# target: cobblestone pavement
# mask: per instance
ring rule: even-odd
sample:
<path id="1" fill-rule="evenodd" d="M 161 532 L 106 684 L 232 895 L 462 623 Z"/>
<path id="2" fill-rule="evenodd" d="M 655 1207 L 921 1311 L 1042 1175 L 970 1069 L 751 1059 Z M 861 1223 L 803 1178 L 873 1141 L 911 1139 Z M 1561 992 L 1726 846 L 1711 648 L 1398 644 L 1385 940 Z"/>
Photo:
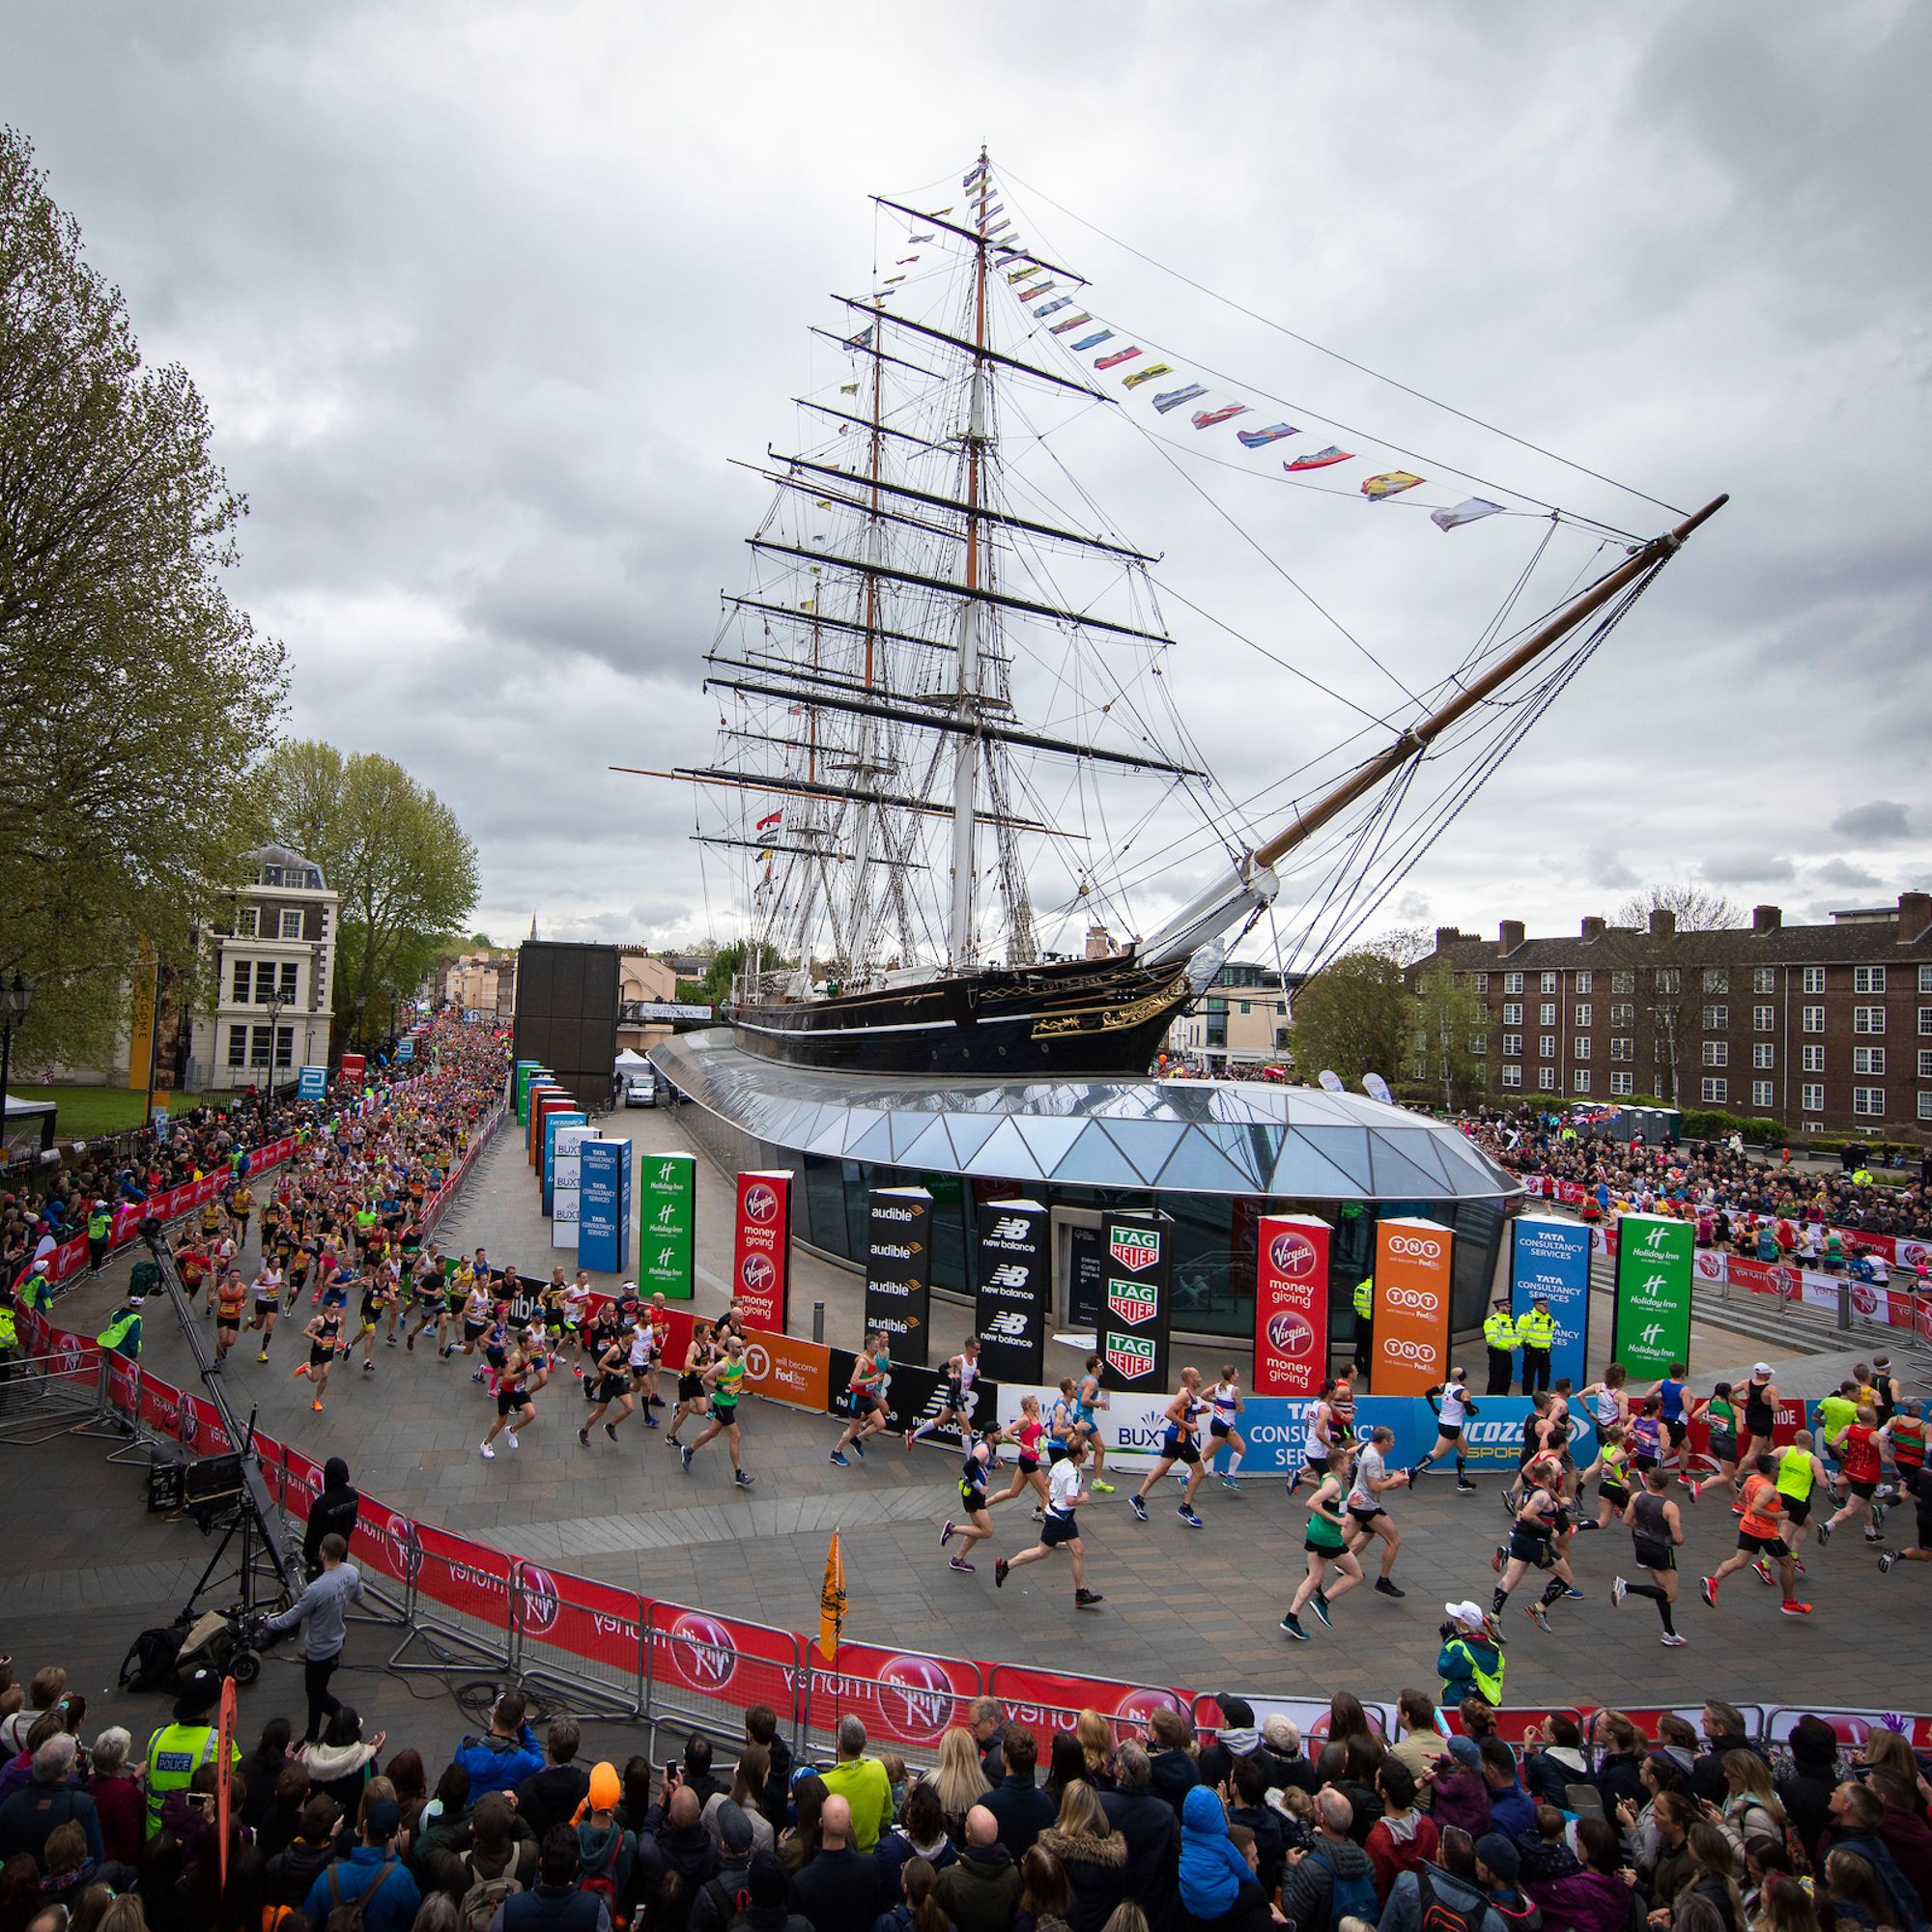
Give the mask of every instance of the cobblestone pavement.
<path id="1" fill-rule="evenodd" d="M 373 1373 L 338 1366 L 322 1415 L 311 1412 L 294 1327 L 285 1323 L 266 1366 L 238 1347 L 226 1376 L 231 1403 L 315 1458 L 344 1454 L 364 1492 L 400 1510 L 536 1560 L 668 1599 L 793 1629 L 812 1629 L 829 1531 L 840 1530 L 851 1600 L 847 1634 L 896 1646 L 1215 1689 L 1390 1696 L 1406 1684 L 1431 1684 L 1445 1599 L 1489 1599 L 1501 1482 L 1486 1475 L 1472 1497 L 1438 1476 L 1393 1503 L 1404 1540 L 1395 1574 L 1403 1602 L 1359 1590 L 1337 1605 L 1335 1630 L 1293 1645 L 1275 1628 L 1300 1568 L 1302 1512 L 1270 1481 L 1236 1492 L 1202 1485 L 1203 1530 L 1187 1528 L 1164 1491 L 1145 1527 L 1125 1508 L 1127 1487 L 1081 1512 L 1092 1585 L 1105 1594 L 1102 1612 L 1076 1616 L 1064 1564 L 1033 1565 L 996 1595 L 991 1556 L 1034 1540 L 1021 1504 L 1006 1505 L 973 1577 L 949 1571 L 936 1533 L 954 1493 L 955 1457 L 926 1444 L 907 1455 L 895 1441 L 844 1470 L 825 1461 L 838 1425 L 758 1400 L 745 1404 L 745 1459 L 757 1487 L 735 1492 L 721 1441 L 690 1472 L 633 1418 L 616 1443 L 576 1444 L 582 1402 L 568 1378 L 546 1390 L 520 1450 L 483 1462 L 476 1445 L 494 1410 L 460 1362 L 378 1346 Z M 1508 1702 L 1693 1703 L 1705 1695 L 1932 1711 L 1932 1572 L 1911 1565 L 1883 1579 L 1854 1533 L 1810 1555 L 1811 1620 L 1788 1621 L 1747 1573 L 1730 1580 L 1716 1613 L 1696 1602 L 1694 1578 L 1734 1546 L 1735 1519 L 1715 1495 L 1690 1508 L 1680 1622 L 1691 1645 L 1663 1651 L 1649 1605 L 1610 1605 L 1610 1577 L 1630 1559 L 1621 1531 L 1578 1539 L 1576 1553 L 1584 1601 L 1558 1603 L 1547 1636 L 1521 1617 L 1527 1583 L 1509 1609 Z M 33 1483 L 32 1531 L 6 1539 L 0 1645 L 23 1662 L 62 1640 L 93 1644 L 108 1675 L 141 1623 L 165 1620 L 207 1554 L 192 1529 L 145 1517 L 140 1470 L 105 1464 L 108 1443 L 67 1437 L 39 1449 L 8 1448 L 15 1480 Z M 541 1273 L 547 1236 L 520 1149 L 506 1138 L 489 1151 L 443 1229 L 444 1240 Z M 861 1320 L 859 1284 L 846 1272 L 801 1255 L 793 1328 L 809 1330 L 811 1301 L 824 1300 L 829 1339 L 850 1341 Z M 722 1306 L 727 1236 L 724 1180 L 702 1167 L 698 1308 Z M 159 1309 L 148 1324 L 148 1365 L 174 1380 L 191 1380 L 185 1342 Z M 126 1261 L 60 1303 L 67 1322 L 88 1333 L 109 1304 Z M 1728 1370 L 1777 1350 L 1705 1329 L 1696 1349 Z M 1787 1385 L 1816 1393 L 1836 1380 L 1836 1356 L 1788 1362 Z M 625 1124 L 658 1150 L 676 1145 L 676 1116 L 635 1113 Z M 935 1304 L 935 1341 L 950 1348 L 965 1333 L 966 1309 Z M 367 1679 L 377 1709 L 407 1714 L 411 1693 L 390 1679 Z"/>

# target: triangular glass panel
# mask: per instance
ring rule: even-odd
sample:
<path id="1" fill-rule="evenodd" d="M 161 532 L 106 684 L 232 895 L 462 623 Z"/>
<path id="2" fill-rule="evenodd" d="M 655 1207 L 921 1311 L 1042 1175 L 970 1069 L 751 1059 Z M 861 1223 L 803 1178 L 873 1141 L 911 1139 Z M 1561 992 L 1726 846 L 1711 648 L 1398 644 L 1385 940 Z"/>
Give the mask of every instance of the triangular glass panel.
<path id="1" fill-rule="evenodd" d="M 1031 1181 L 1046 1178 L 1018 1124 L 1010 1120 L 998 1122 L 993 1132 L 965 1164 L 972 1172 Z"/>
<path id="2" fill-rule="evenodd" d="M 1089 1184 L 1113 1188 L 1133 1188 L 1143 1184 L 1121 1151 L 1097 1122 L 1089 1122 L 1074 1145 L 1056 1162 L 1052 1178 L 1063 1184 Z"/>

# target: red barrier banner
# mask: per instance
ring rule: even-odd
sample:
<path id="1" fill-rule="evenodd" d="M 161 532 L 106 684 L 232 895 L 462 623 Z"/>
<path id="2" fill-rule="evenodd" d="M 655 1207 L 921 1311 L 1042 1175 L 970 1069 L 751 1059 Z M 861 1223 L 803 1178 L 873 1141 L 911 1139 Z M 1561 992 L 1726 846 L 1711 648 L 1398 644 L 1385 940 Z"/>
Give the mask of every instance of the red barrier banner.
<path id="1" fill-rule="evenodd" d="M 62 1330 L 54 1329 L 48 1322 L 44 1371 L 48 1379 L 69 1379 L 92 1383 L 98 1376 L 100 1350 L 97 1344 Z"/>
<path id="2" fill-rule="evenodd" d="M 1849 1710 L 1823 1710 L 1808 1707 L 1774 1708 L 1766 1714 L 1761 1734 L 1766 1742 L 1778 1743 L 1787 1742 L 1798 1719 L 1804 1715 L 1817 1716 L 1830 1724 L 1841 1745 L 1862 1747 L 1872 1736 L 1888 1731 L 1902 1734 L 1917 1750 L 1932 1745 L 1932 1719 L 1922 1715 Z"/>
<path id="3" fill-rule="evenodd" d="M 139 1397 L 140 1373 L 137 1366 L 117 1352 L 111 1357 L 108 1380 L 108 1396 L 113 1406 L 130 1415 L 135 1412 Z"/>
<path id="4" fill-rule="evenodd" d="M 638 1665 L 645 1603 L 639 1595 L 611 1584 L 564 1573 L 553 1573 L 525 1560 L 518 1568 L 519 1624 L 526 1642 L 538 1641 L 619 1672 L 635 1671 Z"/>
<path id="5" fill-rule="evenodd" d="M 654 1681 L 685 1692 L 741 1704 L 765 1700 L 781 1710 L 797 1688 L 800 1646 L 795 1634 L 662 1602 L 650 1602 L 647 1610 L 655 1653 Z M 770 1695 L 777 1671 L 780 1695 Z"/>
<path id="6" fill-rule="evenodd" d="M 1275 1715 L 1287 1718 L 1298 1727 L 1304 1740 L 1318 1747 L 1307 1754 L 1312 1758 L 1319 1755 L 1319 1743 L 1327 1736 L 1332 1718 L 1332 1706 L 1327 1699 L 1257 1695 L 1250 1698 L 1258 1726 Z M 1211 1740 L 1220 1729 L 1224 1718 L 1218 1701 L 1209 1695 L 1193 1698 L 1192 1713 L 1196 1727 L 1204 1740 Z M 1390 1707 L 1364 1701 L 1363 1712 L 1374 1734 L 1384 1739 L 1395 1734 L 1395 1714 Z"/>
<path id="7" fill-rule="evenodd" d="M 838 1642 L 836 1668 L 814 1662 L 810 1668 L 810 1727 L 829 1733 L 847 1712 L 861 1716 L 869 1737 L 930 1751 L 949 1727 L 970 1725 L 970 1703 L 982 1692 L 980 1667 L 963 1660 L 897 1650 L 843 1638 Z"/>
<path id="8" fill-rule="evenodd" d="M 422 1556 L 416 1584 L 420 1596 L 507 1633 L 511 1584 L 516 1559 L 503 1552 L 426 1523 L 416 1524 L 416 1538 Z"/>
<path id="9" fill-rule="evenodd" d="M 211 1401 L 191 1395 L 183 1395 L 179 1402 L 178 1437 L 183 1446 L 198 1457 L 224 1454 L 234 1446 L 221 1423 L 220 1412 Z"/>
<path id="10" fill-rule="evenodd" d="M 88 1264 L 88 1245 L 84 1235 L 71 1238 L 56 1247 L 48 1256 L 44 1271 L 51 1282 L 58 1285 L 81 1271 Z"/>
<path id="11" fill-rule="evenodd" d="M 290 1512 L 305 1522 L 314 1503 L 322 1493 L 324 1472 L 323 1465 L 292 1447 L 285 1447 L 282 1452 L 284 1467 L 283 1484 L 283 1504 Z"/>
<path id="12" fill-rule="evenodd" d="M 1797 1300 L 1802 1291 L 1802 1278 L 1798 1270 L 1781 1264 L 1739 1257 L 1719 1258 L 1723 1267 L 1725 1279 L 1755 1293 L 1774 1293 L 1786 1300 Z"/>
<path id="13" fill-rule="evenodd" d="M 419 1561 L 412 1520 L 406 1515 L 366 1493 L 361 1496 L 355 1532 L 351 1540 L 351 1558 L 365 1570 L 407 1585 L 415 1580 Z"/>
<path id="14" fill-rule="evenodd" d="M 140 1422 L 167 1439 L 179 1439 L 180 1421 L 183 1399 L 182 1392 L 171 1385 L 153 1377 L 144 1377 L 140 1393 Z"/>
<path id="15" fill-rule="evenodd" d="M 1314 1216 L 1263 1216 L 1258 1225 L 1258 1276 L 1253 1389 L 1258 1396 L 1312 1397 L 1324 1376 L 1328 1351 L 1329 1225 Z"/>
<path id="16" fill-rule="evenodd" d="M 1003 1704 L 1010 1721 L 1060 1729 L 1057 1721 L 1064 1714 L 1091 1707 L 1109 1721 L 1119 1738 L 1125 1741 L 1144 1726 L 1156 1709 L 1188 1710 L 1191 1694 L 1182 1690 L 1042 1671 L 1027 1666 L 999 1663 L 991 1666 L 987 1692 Z"/>
<path id="17" fill-rule="evenodd" d="M 788 1170 L 741 1172 L 737 1179 L 733 1255 L 733 1292 L 740 1303 L 747 1327 L 782 1335 L 787 1326 L 792 1176 Z"/>

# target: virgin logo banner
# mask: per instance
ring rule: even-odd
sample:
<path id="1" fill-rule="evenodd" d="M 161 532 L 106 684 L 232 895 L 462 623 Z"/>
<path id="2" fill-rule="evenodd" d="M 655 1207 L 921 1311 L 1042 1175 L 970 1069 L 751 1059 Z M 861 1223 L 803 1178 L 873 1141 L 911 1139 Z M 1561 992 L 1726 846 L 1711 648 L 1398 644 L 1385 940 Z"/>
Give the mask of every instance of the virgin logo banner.
<path id="1" fill-rule="evenodd" d="M 792 1173 L 788 1170 L 740 1172 L 737 1181 L 733 1253 L 733 1293 L 739 1301 L 747 1327 L 782 1334 L 787 1326 Z"/>
<path id="2" fill-rule="evenodd" d="M 1328 1287 L 1331 1230 L 1327 1223 L 1310 1216 L 1263 1216 L 1258 1225 L 1258 1273 L 1253 1390 L 1261 1396 L 1313 1396 L 1324 1377 L 1328 1351 Z"/>
<path id="3" fill-rule="evenodd" d="M 1091 1707 L 1107 1719 L 1120 1740 L 1137 1739 L 1155 1710 L 1186 1711 L 1192 1694 L 1187 1691 L 1063 1674 L 1003 1663 L 992 1666 L 989 1693 L 1001 1702 L 1010 1721 L 1037 1727 L 1069 1728 L 1057 1721 L 1065 1714 Z"/>
<path id="4" fill-rule="evenodd" d="M 1453 1231 L 1444 1225 L 1421 1218 L 1394 1218 L 1378 1221 L 1375 1281 L 1371 1387 L 1377 1395 L 1419 1396 L 1444 1379 L 1448 1369 L 1449 1317 Z"/>
<path id="5" fill-rule="evenodd" d="M 813 1665 L 809 1681 L 812 1729 L 830 1732 L 847 1712 L 861 1716 L 869 1737 L 930 1751 L 949 1728 L 969 1723 L 971 1702 L 980 1694 L 980 1674 L 976 1664 L 952 1658 L 897 1651 L 871 1644 L 840 1640 L 836 1669 Z"/>

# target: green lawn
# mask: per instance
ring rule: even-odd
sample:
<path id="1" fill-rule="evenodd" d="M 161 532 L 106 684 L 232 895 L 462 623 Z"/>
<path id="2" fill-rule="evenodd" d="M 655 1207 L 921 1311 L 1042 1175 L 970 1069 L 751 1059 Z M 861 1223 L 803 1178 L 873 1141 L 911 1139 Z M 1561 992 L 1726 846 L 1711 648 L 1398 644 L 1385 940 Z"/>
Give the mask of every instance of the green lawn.
<path id="1" fill-rule="evenodd" d="M 146 1103 L 145 1091 L 104 1086 L 53 1085 L 48 1087 L 14 1082 L 12 1089 L 17 1100 L 52 1101 L 56 1102 L 55 1134 L 60 1141 L 85 1139 L 141 1126 Z M 156 1093 L 155 1104 L 179 1114 L 199 1103 L 199 1096 Z"/>

